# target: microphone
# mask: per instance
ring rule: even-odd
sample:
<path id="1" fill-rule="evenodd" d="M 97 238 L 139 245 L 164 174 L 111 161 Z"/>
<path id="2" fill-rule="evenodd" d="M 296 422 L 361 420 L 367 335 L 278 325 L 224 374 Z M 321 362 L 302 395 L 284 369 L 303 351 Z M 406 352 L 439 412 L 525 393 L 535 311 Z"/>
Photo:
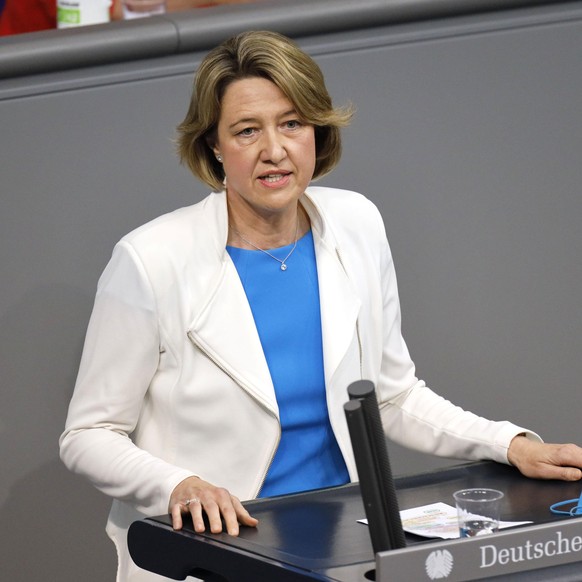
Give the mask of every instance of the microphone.
<path id="1" fill-rule="evenodd" d="M 352 383 L 348 388 L 349 400 L 344 407 L 360 482 L 360 487 L 370 533 L 374 553 L 394 549 L 406 547 L 406 542 L 402 526 L 385 437 L 381 421 L 374 384 L 366 379 Z"/>

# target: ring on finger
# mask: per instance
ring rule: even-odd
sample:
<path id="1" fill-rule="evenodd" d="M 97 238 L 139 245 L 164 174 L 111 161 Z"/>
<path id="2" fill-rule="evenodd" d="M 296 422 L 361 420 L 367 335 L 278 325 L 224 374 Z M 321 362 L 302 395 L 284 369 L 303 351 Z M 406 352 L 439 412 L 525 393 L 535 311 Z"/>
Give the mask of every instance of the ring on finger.
<path id="1" fill-rule="evenodd" d="M 184 503 L 184 504 L 187 508 L 192 503 L 200 503 L 200 500 L 197 498 L 189 498 L 191 499 L 187 499 Z"/>

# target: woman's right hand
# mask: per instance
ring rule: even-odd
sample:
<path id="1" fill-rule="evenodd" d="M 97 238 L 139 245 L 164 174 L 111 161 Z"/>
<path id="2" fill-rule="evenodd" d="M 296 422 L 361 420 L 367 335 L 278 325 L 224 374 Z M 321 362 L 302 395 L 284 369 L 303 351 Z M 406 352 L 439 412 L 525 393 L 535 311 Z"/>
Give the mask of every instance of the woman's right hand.
<path id="1" fill-rule="evenodd" d="M 171 496 L 169 506 L 169 512 L 172 518 L 172 525 L 175 530 L 180 530 L 183 524 L 182 515 L 190 513 L 195 531 L 199 533 L 204 532 L 206 528 L 203 516 L 204 511 L 207 516 L 211 533 L 219 533 L 223 531 L 223 520 L 224 528 L 228 534 L 235 536 L 239 535 L 239 524 L 254 527 L 258 524 L 258 520 L 252 517 L 244 507 L 236 496 L 230 494 L 226 489 L 215 486 L 197 477 L 189 477 L 177 485 Z"/>

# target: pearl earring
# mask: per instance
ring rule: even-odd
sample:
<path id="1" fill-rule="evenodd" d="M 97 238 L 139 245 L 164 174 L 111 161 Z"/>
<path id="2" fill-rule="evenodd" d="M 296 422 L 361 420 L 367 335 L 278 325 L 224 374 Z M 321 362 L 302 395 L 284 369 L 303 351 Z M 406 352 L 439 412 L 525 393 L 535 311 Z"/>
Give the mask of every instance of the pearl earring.
<path id="1" fill-rule="evenodd" d="M 220 154 L 216 154 L 216 158 L 219 163 L 222 163 L 223 159 L 221 155 Z"/>

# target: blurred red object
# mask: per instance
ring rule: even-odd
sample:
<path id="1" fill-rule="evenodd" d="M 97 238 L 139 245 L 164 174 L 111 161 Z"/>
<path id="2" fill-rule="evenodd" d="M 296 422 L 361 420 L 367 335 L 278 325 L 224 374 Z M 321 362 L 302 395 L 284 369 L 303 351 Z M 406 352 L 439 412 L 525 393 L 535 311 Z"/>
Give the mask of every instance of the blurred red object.
<path id="1" fill-rule="evenodd" d="M 6 35 L 23 33 L 56 28 L 56 0 L 6 0 L 4 8 L 0 16 L 0 35 Z"/>

